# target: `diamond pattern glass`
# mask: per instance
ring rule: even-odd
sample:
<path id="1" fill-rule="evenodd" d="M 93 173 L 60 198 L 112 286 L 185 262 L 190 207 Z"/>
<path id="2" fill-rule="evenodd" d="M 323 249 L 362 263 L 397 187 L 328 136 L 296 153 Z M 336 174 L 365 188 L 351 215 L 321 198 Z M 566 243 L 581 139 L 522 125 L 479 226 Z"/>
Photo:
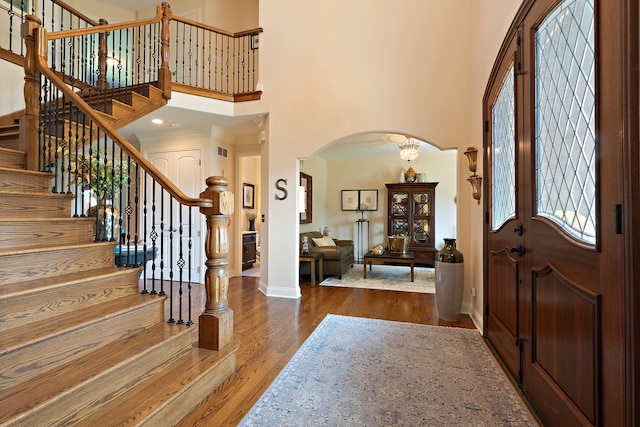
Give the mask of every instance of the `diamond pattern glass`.
<path id="1" fill-rule="evenodd" d="M 430 193 L 426 192 L 418 192 L 414 194 L 414 216 L 429 216 L 430 198 Z"/>
<path id="2" fill-rule="evenodd" d="M 407 216 L 409 212 L 408 210 L 409 206 L 408 204 L 409 198 L 408 193 L 404 192 L 397 192 L 392 194 L 392 215 L 397 216 Z"/>
<path id="3" fill-rule="evenodd" d="M 506 75 L 492 109 L 492 171 L 491 194 L 492 230 L 497 230 L 509 219 L 515 217 L 515 184 L 516 180 L 515 169 L 515 100 L 514 67 L 512 63 Z"/>
<path id="4" fill-rule="evenodd" d="M 540 25 L 536 37 L 536 213 L 555 222 L 569 235 L 585 243 L 596 244 L 595 121 L 594 12 L 593 0 L 565 0 L 554 9 Z"/>

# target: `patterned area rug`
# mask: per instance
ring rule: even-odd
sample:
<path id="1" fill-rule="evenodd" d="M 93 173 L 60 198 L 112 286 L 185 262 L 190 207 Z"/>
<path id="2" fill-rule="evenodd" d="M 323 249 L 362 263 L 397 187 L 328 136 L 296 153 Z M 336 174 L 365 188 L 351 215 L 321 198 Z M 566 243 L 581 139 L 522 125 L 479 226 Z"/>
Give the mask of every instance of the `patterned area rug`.
<path id="1" fill-rule="evenodd" d="M 435 293 L 435 273 L 433 268 L 417 267 L 414 268 L 414 282 L 410 282 L 410 268 L 407 266 L 373 265 L 371 272 L 367 266 L 367 278 L 363 279 L 363 264 L 357 264 L 343 275 L 341 280 L 336 276 L 332 276 L 325 279 L 321 284 L 324 286 L 334 286 L 360 288 L 390 290 L 426 293 Z"/>
<path id="2" fill-rule="evenodd" d="M 538 425 L 477 331 L 459 328 L 441 327 L 332 315 L 327 315 L 239 425 L 244 427 L 267 426 L 532 426 Z"/>

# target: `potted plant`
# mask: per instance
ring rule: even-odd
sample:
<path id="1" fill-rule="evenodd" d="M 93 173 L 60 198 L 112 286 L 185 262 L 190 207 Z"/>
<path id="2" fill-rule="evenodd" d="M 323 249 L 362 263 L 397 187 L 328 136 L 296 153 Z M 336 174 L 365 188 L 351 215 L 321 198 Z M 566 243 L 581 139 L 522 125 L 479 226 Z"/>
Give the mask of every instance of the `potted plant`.
<path id="1" fill-rule="evenodd" d="M 71 173 L 75 175 L 77 184 L 81 186 L 83 190 L 91 190 L 91 194 L 95 201 L 91 200 L 89 209 L 86 214 L 97 218 L 96 240 L 106 241 L 119 239 L 120 230 L 119 219 L 119 210 L 114 206 L 116 197 L 127 182 L 129 175 L 128 163 L 108 156 L 92 154 L 71 157 Z"/>

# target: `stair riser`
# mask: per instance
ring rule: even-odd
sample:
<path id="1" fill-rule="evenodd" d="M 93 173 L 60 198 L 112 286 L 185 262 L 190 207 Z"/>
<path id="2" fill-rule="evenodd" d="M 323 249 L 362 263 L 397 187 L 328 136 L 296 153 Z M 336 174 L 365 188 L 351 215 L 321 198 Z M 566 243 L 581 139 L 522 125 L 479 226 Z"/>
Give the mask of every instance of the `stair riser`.
<path id="1" fill-rule="evenodd" d="M 27 252 L 9 255 L 0 257 L 0 286 L 5 283 L 15 283 L 20 281 L 33 280 L 65 274 L 102 268 L 114 265 L 115 260 L 114 251 L 115 244 L 96 244 L 87 245 L 34 252 Z"/>
<path id="2" fill-rule="evenodd" d="M 67 426 L 82 421 L 82 419 L 111 401 L 126 393 L 130 389 L 140 382 L 160 372 L 172 362 L 191 351 L 192 344 L 190 334 L 186 332 L 175 336 L 165 341 L 160 345 L 139 353 L 132 359 L 106 372 L 103 372 L 101 376 L 79 386 L 49 403 L 41 406 L 32 411 L 20 420 L 21 424 L 28 425 Z M 83 366 L 79 365 L 77 369 L 82 370 Z"/>
<path id="3" fill-rule="evenodd" d="M 11 134 L 4 134 L 0 136 L 0 145 L 1 147 L 10 149 L 15 150 L 19 150 L 20 148 L 19 139 L 19 135 Z"/>
<path id="4" fill-rule="evenodd" d="M 49 188 L 49 194 L 26 195 L 14 194 L 0 194 L 0 211 L 4 217 L 21 218 L 39 218 L 43 217 L 50 218 L 67 218 L 71 217 L 71 204 L 70 197 L 66 195 L 51 194 Z"/>
<path id="5" fill-rule="evenodd" d="M 52 372 L 59 367 L 104 346 L 131 335 L 155 323 L 163 321 L 163 298 L 154 298 L 143 306 L 130 309 L 119 314 L 97 319 L 87 324 L 79 325 L 74 329 L 52 335 L 41 340 L 8 351 L 0 357 L 0 390 L 19 385 L 48 372 Z M 56 329 L 53 324 L 52 330 Z"/>
<path id="6" fill-rule="evenodd" d="M 206 399 L 215 389 L 232 375 L 237 370 L 236 353 L 234 352 L 219 364 L 186 387 L 182 388 L 182 392 L 175 395 L 159 409 L 147 417 L 137 425 L 149 427 L 175 425 L 192 411 L 198 404 Z"/>
<path id="7" fill-rule="evenodd" d="M 0 167 L 19 169 L 24 169 L 26 164 L 26 155 L 22 152 L 10 152 L 2 151 L 0 154 Z M 4 146 L 4 140 L 0 141 L 0 145 Z"/>
<path id="8" fill-rule="evenodd" d="M 83 244 L 92 242 L 94 239 L 95 220 L 91 219 L 69 218 L 67 219 L 54 219 L 45 221 L 29 222 L 16 222 L 6 223 L 0 222 L 0 251 L 9 249 L 18 250 L 26 248 L 58 246 Z"/>
<path id="9" fill-rule="evenodd" d="M 38 193 L 51 192 L 52 186 L 52 177 L 48 174 L 40 174 L 30 173 L 26 171 L 14 170 L 8 170 L 4 169 L 0 171 L 0 190 L 7 191 L 18 191 Z"/>
<path id="10" fill-rule="evenodd" d="M 0 331 L 39 321 L 92 306 L 110 300 L 138 293 L 138 277 L 139 271 L 135 269 L 129 269 L 106 276 L 101 276 L 81 281 L 77 281 L 54 287 L 48 287 L 17 295 L 0 298 Z"/>

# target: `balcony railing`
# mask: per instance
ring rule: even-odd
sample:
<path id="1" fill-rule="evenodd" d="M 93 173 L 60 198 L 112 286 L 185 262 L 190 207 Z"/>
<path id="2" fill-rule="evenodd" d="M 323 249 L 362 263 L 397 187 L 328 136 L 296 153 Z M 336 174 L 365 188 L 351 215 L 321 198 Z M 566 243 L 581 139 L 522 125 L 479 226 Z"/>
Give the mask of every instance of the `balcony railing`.
<path id="1" fill-rule="evenodd" d="M 20 34 L 20 25 L 25 21 L 27 14 L 37 16 L 53 42 L 49 48 L 50 65 L 53 70 L 64 75 L 66 83 L 79 81 L 102 89 L 106 87 L 115 88 L 159 79 L 159 66 L 164 51 L 170 75 L 168 82 L 174 90 L 230 101 L 242 101 L 259 99 L 261 92 L 256 89 L 259 73 L 258 36 L 262 32 L 261 28 L 235 33 L 229 32 L 173 15 L 168 4 L 164 3 L 157 8 L 157 15 L 153 23 L 134 25 L 136 23 L 108 24 L 106 20 L 94 21 L 59 0 L 14 1 L 0 0 L 0 12 L 6 12 L 5 25 L 0 25 L 0 57 L 20 64 L 24 57 L 25 47 Z M 101 27 L 101 31 L 88 33 L 81 30 Z M 162 46 L 163 40 L 167 44 L 165 52 Z"/>

